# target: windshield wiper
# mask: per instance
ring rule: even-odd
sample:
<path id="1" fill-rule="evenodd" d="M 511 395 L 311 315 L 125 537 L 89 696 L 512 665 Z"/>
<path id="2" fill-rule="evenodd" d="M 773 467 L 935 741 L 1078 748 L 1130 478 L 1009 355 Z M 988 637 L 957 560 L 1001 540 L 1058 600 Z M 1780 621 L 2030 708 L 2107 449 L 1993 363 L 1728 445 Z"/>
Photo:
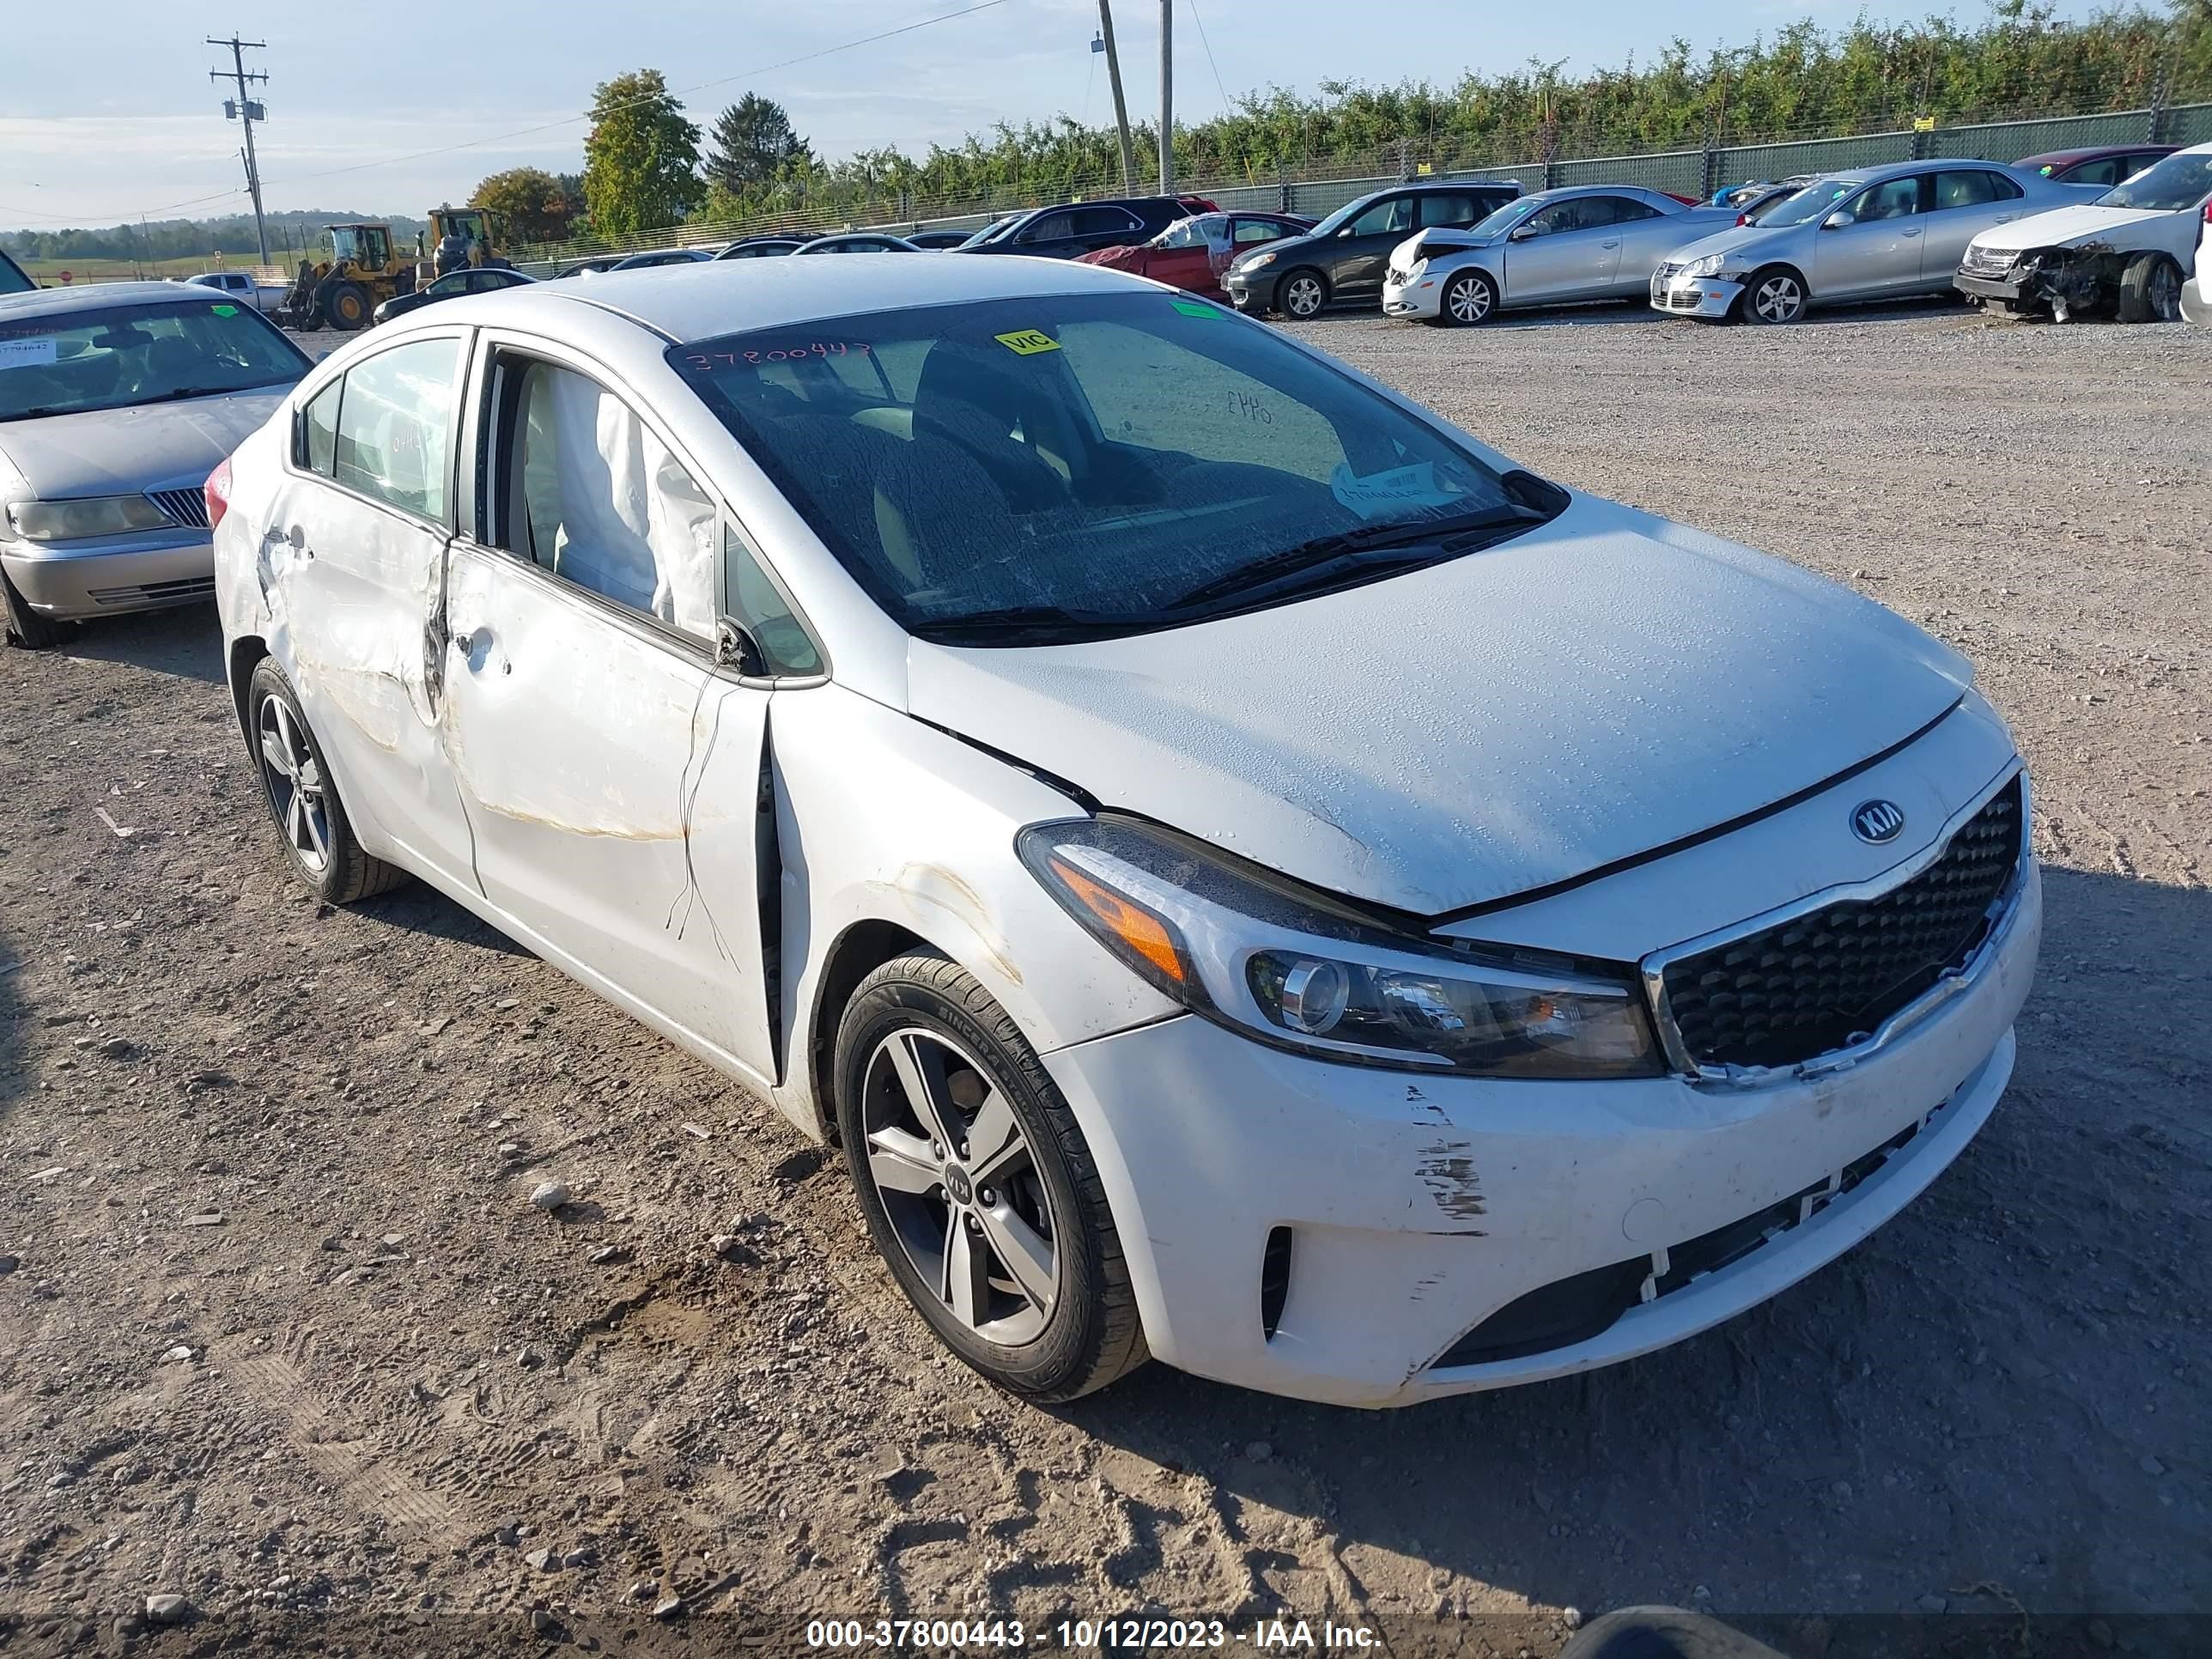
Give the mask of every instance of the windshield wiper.
<path id="1" fill-rule="evenodd" d="M 256 386 L 189 386 L 178 388 L 139 399 L 132 406 L 138 406 L 228 393 L 260 388 Z"/>
<path id="2" fill-rule="evenodd" d="M 1516 503 L 1504 503 L 1480 511 L 1435 519 L 1364 526 L 1294 544 L 1206 580 L 1170 602 L 1164 609 L 1175 613 L 1230 597 L 1249 597 L 1259 592 L 1333 578 L 1341 568 L 1355 568 L 1374 562 L 1367 556 L 1385 550 L 1432 548 L 1449 552 L 1464 550 L 1478 541 L 1504 539 L 1501 534 L 1548 521 L 1553 514 Z"/>
<path id="3" fill-rule="evenodd" d="M 999 636 L 1028 634 L 1085 634 L 1142 627 L 1148 618 L 1124 614 L 1073 611 L 1053 605 L 1027 604 L 988 609 L 916 623 L 910 630 L 931 641 L 954 635 Z"/>

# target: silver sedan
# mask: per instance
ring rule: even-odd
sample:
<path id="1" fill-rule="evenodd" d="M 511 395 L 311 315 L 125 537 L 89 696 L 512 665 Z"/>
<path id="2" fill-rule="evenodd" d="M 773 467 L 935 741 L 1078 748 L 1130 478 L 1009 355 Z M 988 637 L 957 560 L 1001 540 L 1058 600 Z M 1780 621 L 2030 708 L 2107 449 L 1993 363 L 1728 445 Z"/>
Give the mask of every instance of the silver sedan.
<path id="1" fill-rule="evenodd" d="M 212 597 L 212 550 L 203 483 L 237 443 L 264 423 L 311 361 L 252 307 L 217 292 L 159 282 L 46 290 L 0 296 L 0 582 L 8 637 L 26 647 L 55 645 L 69 620 L 190 603 Z"/>
<path id="2" fill-rule="evenodd" d="M 1475 325 L 1502 307 L 1634 298 L 1643 294 L 1656 264 L 1674 249 L 1737 220 L 1735 208 L 1689 205 L 1663 192 L 1637 186 L 1567 186 L 1515 199 L 1467 230 L 1437 228 L 1420 231 L 1400 244 L 1391 253 L 1382 301 L 1384 313 L 1448 325 Z"/>
<path id="3" fill-rule="evenodd" d="M 1978 233 L 2014 219 L 2085 199 L 2096 187 L 2060 185 L 2021 168 L 1980 161 L 1951 160 L 1899 163 L 1825 176 L 1765 211 L 1757 224 L 1730 228 L 1675 251 L 1652 273 L 1649 292 L 1651 307 L 1673 314 L 1772 325 L 1796 322 L 1810 306 L 1947 294 L 1966 246 Z"/>

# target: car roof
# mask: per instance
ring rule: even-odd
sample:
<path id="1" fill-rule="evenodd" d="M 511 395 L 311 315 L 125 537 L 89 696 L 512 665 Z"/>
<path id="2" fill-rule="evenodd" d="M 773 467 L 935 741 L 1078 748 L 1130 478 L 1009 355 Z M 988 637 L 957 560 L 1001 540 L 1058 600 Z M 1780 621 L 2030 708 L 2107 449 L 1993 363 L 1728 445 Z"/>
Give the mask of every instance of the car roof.
<path id="1" fill-rule="evenodd" d="M 2047 167 L 2056 168 L 2071 166 L 2082 161 L 2115 155 L 2154 152 L 2168 153 L 2178 148 L 2167 143 L 2138 143 L 2101 145 L 2044 153 L 2021 159 L 2013 166 L 2031 171 Z"/>
<path id="2" fill-rule="evenodd" d="M 1531 203 L 1547 203 L 1602 195 L 1627 194 L 1648 198 L 1656 198 L 1666 200 L 1679 207 L 1685 205 L 1679 199 L 1652 187 L 1626 184 L 1597 184 L 1559 187 L 1525 194 L 1514 199 L 1509 205 L 1518 208 Z"/>
<path id="3" fill-rule="evenodd" d="M 180 292 L 186 284 L 156 281 L 132 281 L 40 289 L 27 292 L 0 295 L 0 309 L 15 315 L 41 312 L 63 313 L 70 311 L 179 302 L 198 298 Z"/>
<path id="4" fill-rule="evenodd" d="M 609 272 L 582 290 L 568 284 L 533 283 L 449 301 L 487 324 L 502 319 L 555 332 L 579 304 L 618 314 L 679 342 L 873 312 L 981 301 L 1158 289 L 1139 278 L 1079 262 L 1015 257 L 993 259 L 908 261 L 899 252 L 858 253 L 799 265 L 787 260 L 711 260 L 648 271 Z"/>

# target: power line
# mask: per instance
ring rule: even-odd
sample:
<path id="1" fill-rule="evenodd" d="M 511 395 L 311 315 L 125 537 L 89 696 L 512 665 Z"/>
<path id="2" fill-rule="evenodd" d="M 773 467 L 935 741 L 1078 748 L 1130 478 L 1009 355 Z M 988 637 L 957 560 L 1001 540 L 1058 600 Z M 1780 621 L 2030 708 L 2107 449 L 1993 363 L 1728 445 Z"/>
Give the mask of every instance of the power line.
<path id="1" fill-rule="evenodd" d="M 1232 107 L 1211 47 L 1209 40 L 1196 0 L 1189 0 L 1193 17 L 1197 26 L 1204 49 L 1221 96 L 1224 115 L 1232 112 Z"/>
<path id="2" fill-rule="evenodd" d="M 675 90 L 668 95 L 680 98 L 742 80 L 748 80 L 989 10 L 1006 3 L 1009 0 L 980 0 L 974 3 L 824 48 Z M 592 111 L 518 130 L 307 174 L 281 175 L 276 183 L 299 184 L 441 155 L 569 127 L 595 118 Z M 118 222 L 233 197 L 241 192 L 235 188 L 214 194 L 162 206 L 122 210 L 114 215 Z M 106 216 L 105 213 L 84 213 L 73 219 L 25 211 L 21 216 L 61 225 L 86 222 Z M 602 114 L 654 101 L 648 96 L 618 104 Z"/>

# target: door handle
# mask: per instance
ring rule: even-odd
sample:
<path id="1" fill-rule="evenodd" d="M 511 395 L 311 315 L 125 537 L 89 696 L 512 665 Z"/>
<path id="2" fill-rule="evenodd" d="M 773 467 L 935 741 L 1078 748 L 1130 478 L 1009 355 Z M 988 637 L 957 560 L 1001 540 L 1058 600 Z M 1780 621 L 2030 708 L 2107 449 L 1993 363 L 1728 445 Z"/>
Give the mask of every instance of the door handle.
<path id="1" fill-rule="evenodd" d="M 1617 248 L 1620 245 L 1619 239 L 1604 241 L 1601 245 L 1602 249 L 1609 249 Z"/>
<path id="2" fill-rule="evenodd" d="M 1922 234 L 1919 228 L 1909 228 L 1902 229 L 1899 233 L 1901 236 L 1908 238 L 1917 236 Z"/>

